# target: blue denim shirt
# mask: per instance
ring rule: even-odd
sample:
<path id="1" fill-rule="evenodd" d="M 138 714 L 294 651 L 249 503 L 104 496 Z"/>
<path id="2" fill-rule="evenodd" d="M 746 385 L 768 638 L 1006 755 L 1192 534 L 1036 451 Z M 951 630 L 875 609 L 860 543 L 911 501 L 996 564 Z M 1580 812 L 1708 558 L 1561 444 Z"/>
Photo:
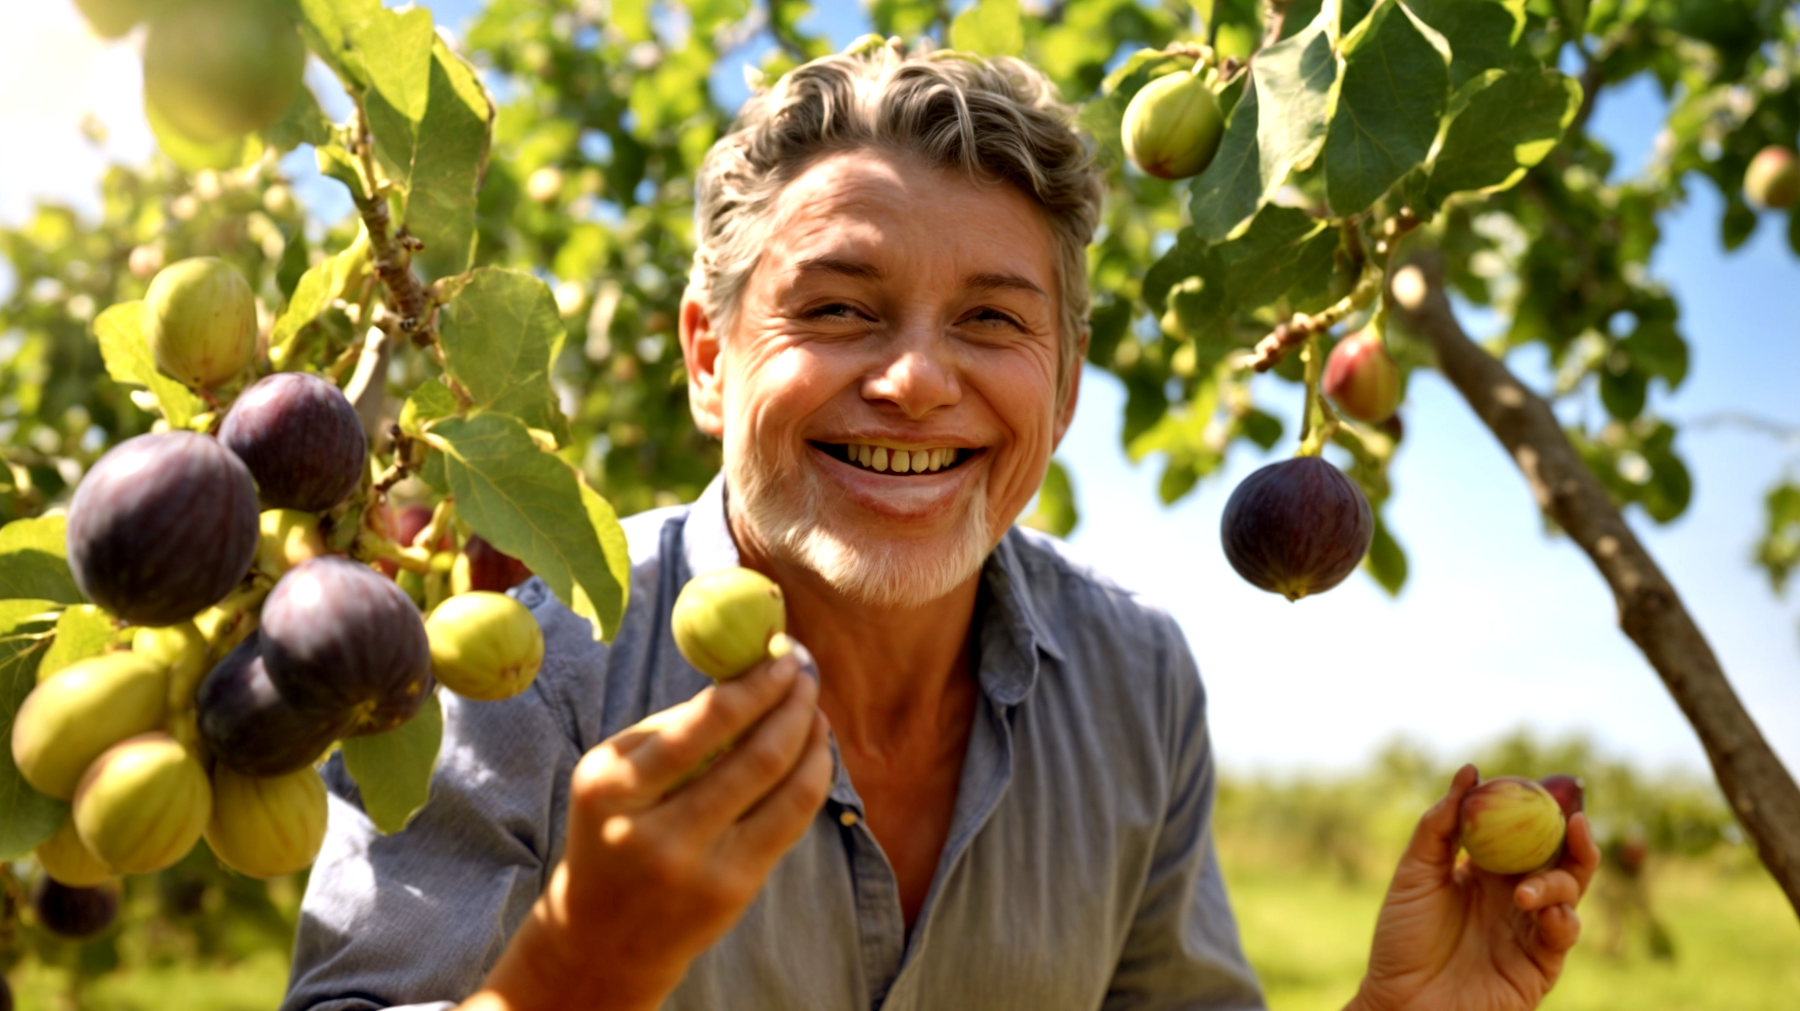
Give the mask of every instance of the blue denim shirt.
<path id="1" fill-rule="evenodd" d="M 802 840 L 782 859 L 738 925 L 696 961 L 663 1007 L 669 1011 L 956 1011 L 1038 1011 L 1262 1008 L 1258 983 L 1244 958 L 1211 842 L 1215 784 L 1202 687 L 1183 635 L 1170 617 L 1065 556 L 1055 540 L 1014 528 L 985 563 L 976 630 L 980 695 L 949 834 L 925 904 L 910 934 L 905 928 L 895 874 L 861 817 L 862 803 L 840 762 L 828 802 Z M 547 658 L 533 688 L 512 700 L 474 703 L 445 693 L 446 734 L 429 801 L 406 831 L 385 838 L 374 831 L 338 758 L 329 763 L 330 830 L 305 894 L 286 1011 L 449 1007 L 478 988 L 563 855 L 570 774 L 584 751 L 646 716 L 687 699 L 710 683 L 676 652 L 668 623 L 676 593 L 694 573 L 737 564 L 720 481 L 691 506 L 657 510 L 625 520 L 633 562 L 628 610 L 611 645 L 593 643 L 589 628 L 534 579 L 516 592 L 544 626 Z"/>

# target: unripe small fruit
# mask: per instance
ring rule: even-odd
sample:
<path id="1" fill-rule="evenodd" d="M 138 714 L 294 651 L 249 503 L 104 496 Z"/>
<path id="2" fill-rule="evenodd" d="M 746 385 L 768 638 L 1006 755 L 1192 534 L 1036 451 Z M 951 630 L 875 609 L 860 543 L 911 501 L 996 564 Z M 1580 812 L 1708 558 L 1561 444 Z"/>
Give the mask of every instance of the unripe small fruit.
<path id="1" fill-rule="evenodd" d="M 1497 777 L 1472 788 L 1461 801 L 1460 816 L 1463 845 L 1476 867 L 1497 874 L 1523 874 L 1540 869 L 1554 858 L 1563 842 L 1566 827 L 1564 815 L 1555 798 L 1540 784 L 1518 777 Z"/>
<path id="2" fill-rule="evenodd" d="M 1792 151 L 1778 146 L 1769 146 L 1761 150 L 1752 160 L 1746 172 L 1744 185 L 1747 201 L 1755 206 L 1770 209 L 1789 209 L 1800 203 L 1800 161 Z"/>
<path id="3" fill-rule="evenodd" d="M 214 257 L 197 257 L 180 261 L 161 270 L 150 284 L 145 301 L 150 323 L 149 345 L 159 369 L 194 390 L 207 390 L 228 382 L 245 369 L 253 357 L 258 332 L 254 296 L 243 276 L 229 263 Z"/>
<path id="4" fill-rule="evenodd" d="M 274 0 L 187 0 L 158 14 L 151 22 L 143 56 L 145 100 L 176 129 L 194 141 L 215 142 L 263 128 L 281 117 L 300 92 L 307 52 L 286 5 Z"/>
<path id="5" fill-rule="evenodd" d="M 1122 139 L 1127 156 L 1146 173 L 1164 179 L 1179 179 L 1197 175 L 1211 163 L 1218 149 L 1224 125 L 1217 99 L 1202 78 L 1190 71 L 1178 71 L 1153 80 L 1138 91 L 1129 104 L 1123 120 Z"/>
<path id="6" fill-rule="evenodd" d="M 11 744 L 14 761 L 25 780 L 41 793 L 62 801 L 73 797 L 85 770 L 105 751 L 124 740 L 159 727 L 166 721 L 168 680 L 163 668 L 132 652 L 117 652 L 79 661 L 35 688 L 20 707 L 13 723 Z"/>
<path id="7" fill-rule="evenodd" d="M 283 776 L 253 779 L 221 766 L 213 771 L 213 811 L 204 836 L 219 860 L 236 871 L 257 878 L 270 878 L 294 873 L 311 866 L 321 848 L 327 824 L 327 800 L 325 786 L 318 772 L 309 767 Z"/>
<path id="8" fill-rule="evenodd" d="M 45 876 L 34 888 L 32 896 L 33 908 L 39 923 L 50 932 L 72 940 L 86 939 L 102 933 L 116 921 L 121 906 L 121 892 L 116 882 L 93 887 L 77 887 L 65 885 Z"/>
<path id="9" fill-rule="evenodd" d="M 1242 578 L 1261 589 L 1281 594 L 1292 601 L 1333 588 L 1347 578 L 1368 551 L 1374 531 L 1373 513 L 1361 489 L 1333 465 L 1319 457 L 1299 457 L 1261 467 L 1242 482 L 1229 497 L 1221 519 L 1221 537 L 1226 558 Z"/>
<path id="10" fill-rule="evenodd" d="M 1346 416 L 1371 424 L 1381 424 L 1393 416 L 1401 400 L 1401 375 L 1399 367 L 1387 351 L 1380 332 L 1375 326 L 1370 326 L 1341 340 L 1330 352 L 1323 372 L 1322 389 Z"/>
<path id="11" fill-rule="evenodd" d="M 131 651 L 165 670 L 168 684 L 168 706 L 170 713 L 192 707 L 194 693 L 208 669 L 208 643 L 192 621 L 160 628 L 139 628 L 134 632 Z"/>
<path id="12" fill-rule="evenodd" d="M 327 549 L 319 527 L 319 518 L 316 514 L 290 509 L 270 509 L 260 515 L 260 537 L 257 555 L 257 569 L 272 579 L 277 580 L 294 566 L 326 554 Z"/>
<path id="13" fill-rule="evenodd" d="M 694 667 L 717 682 L 738 677 L 768 656 L 771 638 L 785 631 L 785 600 L 779 586 L 758 572 L 745 568 L 729 568 L 700 573 L 684 586 L 672 610 L 671 627 L 678 650 Z"/>
<path id="14" fill-rule="evenodd" d="M 166 733 L 153 732 L 123 741 L 102 754 L 84 774 L 73 801 L 73 818 L 82 842 L 100 859 L 121 873 L 150 873 L 173 865 L 189 852 L 202 835 L 211 813 L 211 790 L 205 770 L 187 748 Z"/>
<path id="15" fill-rule="evenodd" d="M 1582 778 L 1566 774 L 1553 774 L 1537 781 L 1556 799 L 1565 819 L 1584 810 L 1585 785 Z"/>
<path id="16" fill-rule="evenodd" d="M 35 856 L 48 877 L 66 886 L 77 888 L 90 888 L 106 882 L 117 875 L 82 843 L 71 819 L 53 836 L 36 847 Z"/>
<path id="17" fill-rule="evenodd" d="M 434 677 L 451 690 L 467 698 L 489 702 L 518 695 L 532 684 L 544 658 L 544 639 L 536 618 L 519 602 L 498 592 L 476 591 L 451 597 L 438 606 L 425 624 L 430 641 Z"/>

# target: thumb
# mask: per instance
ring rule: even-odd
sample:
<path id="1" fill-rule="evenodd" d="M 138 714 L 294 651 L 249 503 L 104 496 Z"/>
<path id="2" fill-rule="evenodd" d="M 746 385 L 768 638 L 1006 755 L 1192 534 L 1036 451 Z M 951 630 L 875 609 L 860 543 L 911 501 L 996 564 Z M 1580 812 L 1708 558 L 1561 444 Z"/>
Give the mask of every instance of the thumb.
<path id="1" fill-rule="evenodd" d="M 1453 873 L 1460 841 L 1460 806 L 1464 797 L 1479 781 L 1479 773 L 1473 764 L 1465 764 L 1453 777 L 1447 793 L 1423 815 L 1408 845 L 1405 856 L 1406 861 L 1431 869 L 1446 879 Z"/>

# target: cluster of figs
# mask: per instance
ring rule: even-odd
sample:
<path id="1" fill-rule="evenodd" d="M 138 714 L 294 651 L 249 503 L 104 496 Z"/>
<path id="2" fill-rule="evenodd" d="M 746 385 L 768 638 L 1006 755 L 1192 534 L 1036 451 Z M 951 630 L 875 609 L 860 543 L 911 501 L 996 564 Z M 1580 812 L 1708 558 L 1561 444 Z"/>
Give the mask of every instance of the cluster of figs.
<path id="1" fill-rule="evenodd" d="M 366 437 L 358 413 L 332 380 L 307 372 L 277 372 L 255 380 L 256 317 L 253 296 L 242 275 L 222 260 L 200 258 L 171 265 L 153 279 L 144 306 L 145 336 L 159 369 L 215 403 L 230 402 L 214 432 L 163 430 L 129 439 L 102 456 L 79 483 L 67 512 L 67 554 L 72 575 L 95 617 L 116 629 L 105 652 L 64 665 L 44 666 L 15 718 L 10 744 L 16 767 L 34 790 L 70 804 L 69 820 L 35 852 L 51 883 L 40 885 L 40 922 L 75 934 L 94 928 L 95 910 L 117 909 L 116 875 L 157 871 L 179 861 L 203 836 L 222 864 L 247 875 L 272 878 L 310 866 L 326 831 L 326 790 L 315 766 L 338 739 L 389 731 L 413 717 L 438 683 L 472 700 L 506 699 L 530 686 L 543 657 L 543 638 L 534 616 L 503 591 L 530 576 L 523 566 L 473 536 L 457 551 L 454 532 L 428 507 L 351 509 L 371 487 Z M 343 551 L 370 556 L 370 542 L 430 545 L 427 574 L 357 561 Z"/>

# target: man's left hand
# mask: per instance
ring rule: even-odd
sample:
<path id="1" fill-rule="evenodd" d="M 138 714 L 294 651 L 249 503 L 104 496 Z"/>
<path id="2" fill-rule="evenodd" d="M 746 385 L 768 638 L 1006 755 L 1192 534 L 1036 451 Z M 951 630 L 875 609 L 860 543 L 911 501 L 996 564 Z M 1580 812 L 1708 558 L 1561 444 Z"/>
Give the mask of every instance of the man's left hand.
<path id="1" fill-rule="evenodd" d="M 1575 909 L 1600 864 L 1600 854 L 1584 813 L 1569 819 L 1564 854 L 1555 866 L 1525 876 L 1492 874 L 1458 859 L 1460 802 L 1479 779 L 1474 766 L 1465 766 L 1454 777 L 1448 794 L 1424 815 L 1395 874 L 1378 919 L 1369 971 L 1350 1009 L 1354 1011 L 1526 1011 L 1537 1006 L 1560 976 L 1565 956 L 1579 938 L 1580 924 Z"/>

